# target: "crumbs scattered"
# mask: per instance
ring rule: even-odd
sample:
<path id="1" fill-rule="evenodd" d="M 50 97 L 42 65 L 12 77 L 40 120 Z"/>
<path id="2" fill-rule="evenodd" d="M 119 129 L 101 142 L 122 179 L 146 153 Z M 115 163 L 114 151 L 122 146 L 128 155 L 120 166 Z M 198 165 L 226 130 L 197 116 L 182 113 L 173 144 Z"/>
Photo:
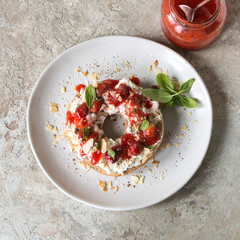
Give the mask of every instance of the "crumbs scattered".
<path id="1" fill-rule="evenodd" d="M 128 68 L 131 68 L 129 61 L 125 61 L 126 64 Z"/>
<path id="2" fill-rule="evenodd" d="M 152 69 L 152 65 L 151 64 L 148 68 L 149 73 Z"/>
<path id="3" fill-rule="evenodd" d="M 87 76 L 88 72 L 88 70 L 87 70 L 84 72 L 83 72 L 81 67 L 79 67 L 76 69 L 74 70 L 83 76 Z"/>
<path id="4" fill-rule="evenodd" d="M 170 147 L 172 145 L 168 142 L 166 143 L 165 143 L 159 147 L 161 148 L 159 149 L 163 149 L 162 150 Z"/>
<path id="5" fill-rule="evenodd" d="M 99 77 L 101 73 L 99 72 L 94 72 L 90 74 L 88 78 L 90 80 L 98 80 Z"/>
<path id="6" fill-rule="evenodd" d="M 142 184 L 144 183 L 145 176 L 140 176 L 139 183 Z"/>
<path id="7" fill-rule="evenodd" d="M 117 186 L 113 186 L 112 183 L 112 181 L 104 181 L 98 180 L 97 183 L 102 191 L 105 192 L 109 189 L 111 190 L 115 190 L 116 191 L 112 194 L 114 194 L 119 190 L 119 186 L 115 185 Z"/>
<path id="8" fill-rule="evenodd" d="M 79 165 L 84 169 L 87 169 L 87 164 L 82 161 L 79 161 Z"/>
<path id="9" fill-rule="evenodd" d="M 50 105 L 48 106 L 49 110 L 50 113 L 54 113 L 58 112 L 59 106 L 57 103 L 50 102 Z"/>
<path id="10" fill-rule="evenodd" d="M 163 181 L 165 177 L 165 173 L 168 172 L 164 169 L 158 172 L 159 176 L 160 174 L 160 179 Z"/>
<path id="11" fill-rule="evenodd" d="M 106 192 L 107 190 L 106 185 L 107 187 L 106 181 L 102 181 L 98 180 L 97 183 L 100 187 L 103 192 Z"/>
<path id="12" fill-rule="evenodd" d="M 81 69 L 83 68 L 79 67 L 74 70 L 77 72 L 81 72 Z"/>
<path id="13" fill-rule="evenodd" d="M 66 87 L 61 87 L 61 93 L 65 93 L 66 91 Z"/>
<path id="14" fill-rule="evenodd" d="M 131 180 L 133 185 L 136 185 L 138 183 L 139 179 L 140 178 L 136 175 L 132 175 L 134 176 L 131 176 Z"/>
<path id="15" fill-rule="evenodd" d="M 177 144 L 176 142 L 176 147 L 178 147 L 182 144 L 178 142 Z"/>
<path id="16" fill-rule="evenodd" d="M 188 129 L 188 126 L 186 125 L 181 129 L 184 131 Z"/>
<path id="17" fill-rule="evenodd" d="M 115 72 L 120 72 L 120 69 L 119 68 L 115 68 Z"/>
<path id="18" fill-rule="evenodd" d="M 134 76 L 134 74 L 131 74 L 129 78 L 131 80 Z"/>
<path id="19" fill-rule="evenodd" d="M 88 75 L 88 71 L 84 71 L 86 72 L 81 72 L 79 73 L 83 76 L 87 76 Z"/>
<path id="20" fill-rule="evenodd" d="M 45 129 L 48 131 L 55 133 L 59 132 L 58 131 L 57 127 L 55 127 L 48 122 L 47 120 L 46 123 Z"/>
<path id="21" fill-rule="evenodd" d="M 110 189 L 112 186 L 112 181 L 108 181 L 107 184 L 107 185 Z"/>

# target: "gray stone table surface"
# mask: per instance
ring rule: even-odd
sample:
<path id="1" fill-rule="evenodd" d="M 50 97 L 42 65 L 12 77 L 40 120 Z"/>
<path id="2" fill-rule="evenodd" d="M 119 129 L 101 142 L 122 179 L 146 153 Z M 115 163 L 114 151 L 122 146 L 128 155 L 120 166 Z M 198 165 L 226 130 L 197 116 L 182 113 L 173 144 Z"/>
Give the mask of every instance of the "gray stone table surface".
<path id="1" fill-rule="evenodd" d="M 26 239 L 165 239 L 240 239 L 240 0 L 228 0 L 228 17 L 223 32 L 216 42 L 206 49 L 194 52 L 181 50 L 170 44 L 163 34 L 159 23 L 161 1 L 128 0 L 124 1 L 116 0 L 48 0 L 0 0 L 0 48 L 1 52 L 0 65 L 0 114 L 1 118 L 0 129 L 0 240 Z M 54 58 L 67 49 L 83 41 L 104 35 L 127 35 L 143 37 L 165 44 L 185 57 L 199 72 L 208 88 L 213 102 L 214 114 L 213 132 L 210 146 L 202 165 L 193 178 L 177 193 L 163 202 L 144 209 L 125 212 L 114 212 L 95 209 L 70 199 L 53 186 L 38 166 L 29 146 L 26 127 L 26 110 L 29 97 L 33 87 L 41 72 Z"/>

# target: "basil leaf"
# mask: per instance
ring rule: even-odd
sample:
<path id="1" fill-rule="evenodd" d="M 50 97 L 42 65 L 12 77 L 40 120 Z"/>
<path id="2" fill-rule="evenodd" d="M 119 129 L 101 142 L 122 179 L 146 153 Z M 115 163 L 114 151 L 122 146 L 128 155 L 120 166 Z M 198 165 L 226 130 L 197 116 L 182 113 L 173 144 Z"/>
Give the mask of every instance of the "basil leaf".
<path id="1" fill-rule="evenodd" d="M 134 113 L 136 112 L 136 109 L 132 109 L 131 112 Z"/>
<path id="2" fill-rule="evenodd" d="M 170 100 L 172 101 L 168 102 L 168 105 L 171 109 L 175 103 L 175 100 Z"/>
<path id="3" fill-rule="evenodd" d="M 197 104 L 195 100 L 189 97 L 182 97 L 182 96 L 178 98 L 178 101 L 179 105 L 187 108 L 193 108 L 197 107 Z"/>
<path id="4" fill-rule="evenodd" d="M 108 151 L 108 155 L 112 158 L 115 159 L 115 151 L 113 149 L 109 149 Z"/>
<path id="5" fill-rule="evenodd" d="M 151 145 L 147 145 L 145 146 L 144 147 L 144 148 L 153 149 L 155 147 Z"/>
<path id="6" fill-rule="evenodd" d="M 170 93 L 163 91 L 159 89 L 156 89 L 149 88 L 141 90 L 144 96 L 145 96 L 155 101 L 157 101 L 161 103 L 166 103 L 172 100 L 172 95 Z"/>
<path id="7" fill-rule="evenodd" d="M 94 100 L 96 97 L 96 93 L 95 89 L 92 85 L 88 85 L 88 86 L 85 91 L 85 97 L 86 103 L 89 109 L 92 107 Z"/>
<path id="8" fill-rule="evenodd" d="M 98 141 L 97 146 L 96 144 L 96 148 L 98 151 L 101 147 L 101 141 Z"/>
<path id="9" fill-rule="evenodd" d="M 160 73 L 159 73 L 156 78 L 157 84 L 163 89 L 171 93 L 176 93 L 175 89 L 174 91 L 174 86 L 172 82 L 169 78 L 169 77 L 164 74 Z"/>
<path id="10" fill-rule="evenodd" d="M 140 130 L 146 130 L 148 128 L 149 124 L 148 120 L 143 120 L 138 126 L 138 130 L 142 131 Z"/>
<path id="11" fill-rule="evenodd" d="M 182 84 L 180 90 L 184 90 L 185 93 L 188 93 L 190 91 L 193 84 L 195 80 L 196 79 L 192 78 Z"/>
<path id="12" fill-rule="evenodd" d="M 89 136 L 89 130 L 87 126 L 86 125 L 83 129 L 83 136 L 87 141 L 87 139 Z"/>

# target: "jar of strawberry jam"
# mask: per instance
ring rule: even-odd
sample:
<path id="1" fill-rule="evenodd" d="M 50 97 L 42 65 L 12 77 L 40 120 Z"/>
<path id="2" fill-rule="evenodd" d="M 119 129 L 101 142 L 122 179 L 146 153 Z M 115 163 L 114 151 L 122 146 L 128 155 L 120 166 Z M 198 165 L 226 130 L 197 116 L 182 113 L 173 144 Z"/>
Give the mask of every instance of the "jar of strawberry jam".
<path id="1" fill-rule="evenodd" d="M 161 23 L 162 29 L 166 37 L 174 44 L 181 48 L 192 50 L 202 49 L 210 44 L 217 38 L 221 31 L 224 25 L 226 18 L 227 9 L 225 0 L 211 0 L 197 10 L 196 9 L 195 16 L 192 22 L 188 22 L 186 18 L 185 14 L 179 6 L 182 4 L 187 5 L 192 8 L 196 7 L 202 0 L 162 0 L 161 13 Z"/>

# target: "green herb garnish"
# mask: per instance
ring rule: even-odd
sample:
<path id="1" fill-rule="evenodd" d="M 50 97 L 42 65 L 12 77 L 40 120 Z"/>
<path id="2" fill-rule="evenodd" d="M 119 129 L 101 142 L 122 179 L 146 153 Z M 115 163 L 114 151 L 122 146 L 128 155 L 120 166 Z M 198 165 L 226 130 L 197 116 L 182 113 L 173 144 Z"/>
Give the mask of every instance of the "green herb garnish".
<path id="1" fill-rule="evenodd" d="M 92 85 L 88 85 L 88 86 L 85 91 L 85 97 L 86 103 L 89 109 L 93 106 L 94 99 L 96 98 L 96 93 L 95 89 Z"/>
<path id="2" fill-rule="evenodd" d="M 83 129 L 83 136 L 87 141 L 87 139 L 89 136 L 89 131 L 88 127 L 85 126 Z"/>
<path id="3" fill-rule="evenodd" d="M 143 120 L 138 126 L 138 130 L 142 131 L 140 130 L 146 130 L 148 128 L 149 124 L 148 120 Z"/>
<path id="4" fill-rule="evenodd" d="M 196 101 L 193 98 L 187 97 L 183 94 L 185 93 L 189 93 L 193 84 L 195 80 L 195 79 L 192 78 L 187 81 L 181 85 L 181 87 L 179 91 L 175 88 L 173 82 L 164 74 L 160 73 L 156 76 L 156 80 L 158 85 L 161 89 L 154 89 L 150 88 L 144 89 L 142 91 L 143 95 L 155 101 L 157 101 L 161 103 L 167 103 L 169 107 L 171 107 L 175 104 L 185 107 L 190 108 L 195 108 L 197 105 Z"/>
<path id="5" fill-rule="evenodd" d="M 115 151 L 113 149 L 109 149 L 108 151 L 108 155 L 112 158 L 115 159 Z"/>
<path id="6" fill-rule="evenodd" d="M 97 146 L 96 144 L 96 148 L 98 151 L 101 147 L 101 141 L 98 141 Z"/>
<path id="7" fill-rule="evenodd" d="M 149 145 L 145 145 L 144 148 L 153 149 L 154 147 L 155 146 Z"/>

